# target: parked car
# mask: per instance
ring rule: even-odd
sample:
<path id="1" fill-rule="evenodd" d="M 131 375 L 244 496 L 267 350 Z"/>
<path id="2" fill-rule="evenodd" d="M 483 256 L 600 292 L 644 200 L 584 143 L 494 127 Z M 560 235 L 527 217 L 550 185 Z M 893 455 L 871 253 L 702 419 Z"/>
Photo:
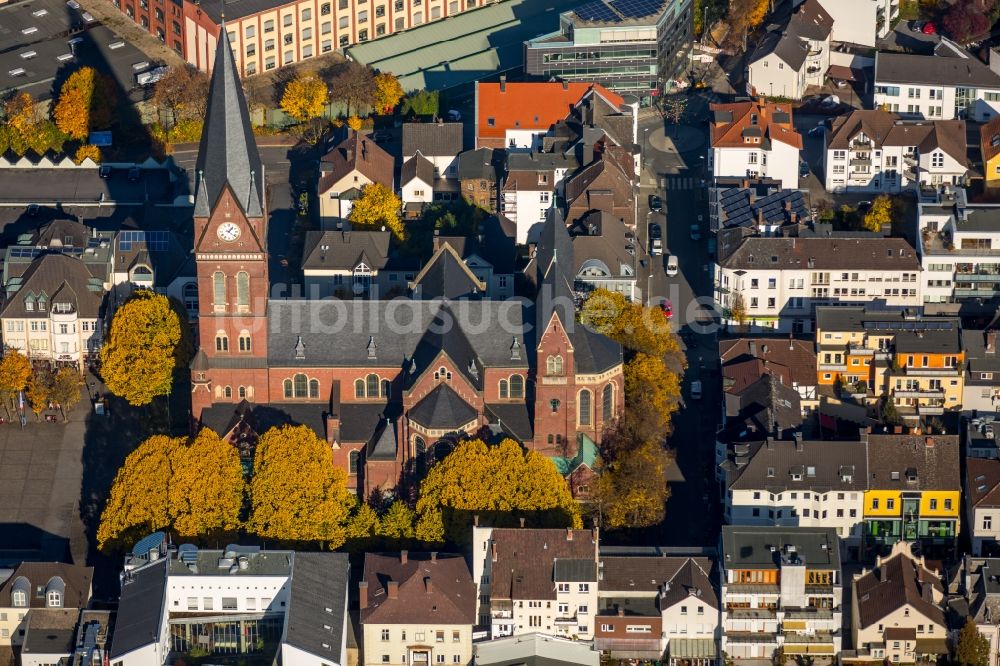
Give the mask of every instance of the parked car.
<path id="1" fill-rule="evenodd" d="M 808 176 L 810 172 L 809 166 L 807 162 L 803 160 L 800 160 L 799 167 L 799 174 L 800 178 L 804 178 Z"/>
<path id="2" fill-rule="evenodd" d="M 448 121 L 455 122 L 461 121 L 462 117 L 460 111 L 453 109 L 448 110 L 446 115 Z"/>
<path id="3" fill-rule="evenodd" d="M 937 34 L 936 24 L 928 20 L 928 22 L 924 23 L 921 30 L 922 33 L 928 35 L 933 35 Z"/>
<path id="4" fill-rule="evenodd" d="M 691 382 L 690 389 L 690 396 L 692 400 L 700 400 L 702 397 L 702 382 L 697 380 Z"/>
<path id="5" fill-rule="evenodd" d="M 696 241 L 700 241 L 702 237 L 700 226 L 697 224 L 692 224 L 690 227 L 690 236 L 691 240 Z"/>
<path id="6" fill-rule="evenodd" d="M 679 271 L 679 264 L 678 259 L 676 255 L 668 255 L 666 262 L 666 274 L 669 278 L 678 275 Z"/>
<path id="7" fill-rule="evenodd" d="M 662 253 L 662 231 L 660 225 L 656 223 L 650 223 L 648 227 L 649 249 L 650 256 L 660 256 Z"/>
<path id="8" fill-rule="evenodd" d="M 105 179 L 109 179 L 111 176 L 112 170 L 110 165 L 101 165 L 99 169 L 99 174 L 101 178 Z"/>
<path id="9" fill-rule="evenodd" d="M 916 33 L 922 32 L 923 27 L 925 23 L 924 21 L 920 21 L 914 20 L 915 21 L 910 21 L 908 26 L 911 31 Z"/>
<path id="10" fill-rule="evenodd" d="M 662 205 L 662 201 L 658 195 L 652 194 L 649 197 L 649 207 L 652 211 L 657 212 L 661 212 L 663 207 Z"/>
<path id="11" fill-rule="evenodd" d="M 672 304 L 669 299 L 665 299 L 660 305 L 661 310 L 665 318 L 668 319 L 672 318 L 673 314 L 672 308 Z"/>

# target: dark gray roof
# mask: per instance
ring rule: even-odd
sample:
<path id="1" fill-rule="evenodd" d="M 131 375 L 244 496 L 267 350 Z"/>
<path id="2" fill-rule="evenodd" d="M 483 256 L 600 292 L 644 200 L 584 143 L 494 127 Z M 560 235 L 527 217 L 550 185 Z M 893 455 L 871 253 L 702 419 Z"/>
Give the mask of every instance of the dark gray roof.
<path id="1" fill-rule="evenodd" d="M 721 266 L 728 269 L 761 270 L 771 269 L 822 270 L 920 270 L 920 262 L 912 245 L 902 238 L 888 238 L 873 234 L 866 237 L 774 237 L 754 236 L 742 238 L 732 242 L 720 235 L 718 248 Z"/>
<path id="2" fill-rule="evenodd" d="M 809 567 L 833 569 L 839 571 L 841 567 L 839 542 L 836 528 L 801 527 L 740 526 L 724 525 L 722 529 L 723 565 L 727 569 L 741 569 L 745 568 L 764 569 L 779 568 L 782 557 L 788 553 L 787 546 L 793 546 L 795 555 Z"/>
<path id="3" fill-rule="evenodd" d="M 954 222 L 959 232 L 995 232 L 1000 231 L 1000 208 L 994 206 L 984 207 L 969 206 L 961 209 L 962 215 L 956 217 Z"/>
<path id="4" fill-rule="evenodd" d="M 490 423 L 498 423 L 501 429 L 507 434 L 520 441 L 530 441 L 533 437 L 533 428 L 531 416 L 526 403 L 489 403 L 484 406 Z"/>
<path id="5" fill-rule="evenodd" d="M 121 592 L 114 634 L 110 652 L 110 660 L 119 658 L 133 651 L 158 641 L 162 615 L 165 609 L 167 558 L 128 573 Z"/>
<path id="6" fill-rule="evenodd" d="M 758 223 L 759 217 L 766 225 L 782 225 L 792 221 L 789 213 L 795 213 L 797 222 L 810 218 L 804 191 L 784 189 L 758 197 L 755 188 L 741 188 L 724 189 L 718 196 L 721 209 L 720 224 L 725 227 L 736 226 L 752 227 Z"/>
<path id="7" fill-rule="evenodd" d="M 302 266 L 304 270 L 352 270 L 362 261 L 374 271 L 382 270 L 389 262 L 390 239 L 391 233 L 387 231 L 358 230 L 346 230 L 338 231 L 307 231 L 304 247 Z"/>
<path id="8" fill-rule="evenodd" d="M 412 284 L 414 296 L 424 299 L 456 299 L 481 295 L 486 285 L 480 283 L 449 245 L 440 249 L 430 260 Z"/>
<path id="9" fill-rule="evenodd" d="M 289 598 L 286 621 L 285 643 L 336 664 L 344 663 L 344 655 L 340 654 L 343 642 L 349 578 L 349 565 L 347 553 L 317 553 L 295 552 L 293 557 L 289 587 Z"/>
<path id="10" fill-rule="evenodd" d="M 786 63 L 793 70 L 798 71 L 805 61 L 809 48 L 808 43 L 790 31 L 778 30 L 767 33 L 751 56 L 750 62 L 756 62 L 773 53 Z"/>
<path id="11" fill-rule="evenodd" d="M 553 578 L 554 582 L 585 582 L 597 580 L 597 563 L 594 559 L 570 558 L 558 558 L 554 561 Z"/>
<path id="12" fill-rule="evenodd" d="M 991 70 L 989 66 L 981 62 L 970 54 L 944 40 L 935 51 L 941 55 L 927 55 L 887 52 L 876 53 L 875 66 L 875 79 L 877 84 L 894 83 L 906 83 L 936 85 L 967 86 L 1000 89 L 1000 76 Z"/>
<path id="13" fill-rule="evenodd" d="M 700 563 L 693 558 L 689 558 L 669 581 L 670 585 L 659 601 L 660 608 L 665 610 L 692 596 L 704 602 L 711 607 L 717 609 L 719 608 L 719 601 L 717 593 L 709 577 L 710 565 L 706 567 L 704 562 Z"/>
<path id="14" fill-rule="evenodd" d="M 440 384 L 406 413 L 409 419 L 429 429 L 456 429 L 476 419 L 477 411 L 467 403 L 447 384 Z"/>
<path id="15" fill-rule="evenodd" d="M 93 278 L 85 263 L 80 259 L 59 253 L 42 255 L 33 261 L 23 276 L 20 288 L 9 296 L 0 314 L 2 318 L 49 317 L 51 304 L 59 302 L 70 303 L 81 318 L 95 318 L 99 316 L 104 295 L 103 285 L 98 278 Z M 43 311 L 39 311 L 36 306 L 31 312 L 25 309 L 25 299 L 30 296 L 36 299 L 43 295 L 50 307 Z"/>
<path id="16" fill-rule="evenodd" d="M 479 179 L 494 180 L 496 172 L 493 164 L 494 154 L 492 149 L 488 148 L 481 148 L 476 150 L 471 150 L 463 152 L 459 155 L 458 162 L 458 177 L 462 180 L 474 180 Z"/>
<path id="17" fill-rule="evenodd" d="M 727 429 L 754 431 L 765 437 L 781 438 L 788 433 L 799 429 L 803 421 L 800 396 L 794 388 L 782 384 L 780 378 L 768 373 L 763 373 L 739 392 L 727 392 L 724 396 L 727 416 L 732 424 L 727 423 Z"/>
<path id="18" fill-rule="evenodd" d="M 230 187 L 247 217 L 262 217 L 264 213 L 264 173 L 251 125 L 241 80 L 233 56 L 227 30 L 223 28 L 220 33 L 209 91 L 208 104 L 197 162 L 195 215 L 207 217 L 216 203 L 225 186 Z"/>
<path id="19" fill-rule="evenodd" d="M 49 609 L 37 608 L 30 611 L 27 616 L 25 633 L 21 649 L 22 654 L 43 655 L 68 655 L 73 652 L 76 626 L 80 611 L 76 609 Z"/>
<path id="20" fill-rule="evenodd" d="M 383 419 L 377 427 L 376 434 L 372 439 L 365 458 L 371 460 L 396 460 L 397 449 L 396 422 L 388 419 Z"/>
<path id="21" fill-rule="evenodd" d="M 419 152 L 402 163 L 400 184 L 405 185 L 416 179 L 428 185 L 433 185 L 434 181 L 434 165 Z"/>
<path id="22" fill-rule="evenodd" d="M 986 339 L 988 332 L 983 330 L 963 330 L 962 335 L 962 344 L 968 364 L 969 370 L 973 372 L 1000 372 L 1000 356 L 997 352 L 995 339 L 991 350 L 987 351 Z M 979 380 L 978 376 L 969 376 L 966 380 Z M 987 380 L 991 386 L 992 380 Z"/>
<path id="23" fill-rule="evenodd" d="M 586 269 L 596 267 L 606 272 L 610 277 L 620 279 L 632 278 L 637 280 L 636 252 L 637 244 L 634 232 L 619 219 L 609 213 L 601 211 L 591 211 L 573 225 L 571 229 L 574 258 L 574 270 L 578 275 Z M 631 269 L 631 276 L 622 275 L 623 266 Z"/>
<path id="24" fill-rule="evenodd" d="M 290 403 L 256 404 L 244 400 L 236 405 L 221 403 L 217 403 L 205 408 L 201 414 L 201 423 L 223 437 L 232 431 L 241 421 L 246 423 L 256 434 L 261 435 L 273 428 L 289 425 L 307 425 L 320 439 L 325 439 L 326 431 L 324 405 L 316 403 Z"/>
<path id="25" fill-rule="evenodd" d="M 866 444 L 860 441 L 830 441 L 804 440 L 798 443 L 786 440 L 768 440 L 765 446 L 760 447 L 750 458 L 738 477 L 730 483 L 730 490 L 762 490 L 773 493 L 788 490 L 804 490 L 822 493 L 833 491 L 864 491 L 867 487 L 868 470 Z M 799 474 L 799 480 L 793 480 L 792 472 Z"/>
<path id="26" fill-rule="evenodd" d="M 959 328 L 956 326 L 949 330 L 910 331 L 906 330 L 896 333 L 894 337 L 895 348 L 897 353 L 947 353 L 956 354 L 961 351 L 961 341 Z"/>
<path id="27" fill-rule="evenodd" d="M 369 442 L 373 439 L 384 421 L 388 406 L 384 403 L 377 403 L 364 402 L 360 403 L 343 403 L 339 406 L 340 418 L 340 440 L 346 442 Z"/>
<path id="28" fill-rule="evenodd" d="M 961 490 L 960 467 L 960 444 L 958 435 L 868 434 L 869 476 L 868 488 L 872 490 Z"/>
<path id="29" fill-rule="evenodd" d="M 430 157 L 439 157 L 456 156 L 463 151 L 463 123 L 403 123 L 401 137 L 402 145 L 402 156 L 406 158 L 418 153 Z"/>

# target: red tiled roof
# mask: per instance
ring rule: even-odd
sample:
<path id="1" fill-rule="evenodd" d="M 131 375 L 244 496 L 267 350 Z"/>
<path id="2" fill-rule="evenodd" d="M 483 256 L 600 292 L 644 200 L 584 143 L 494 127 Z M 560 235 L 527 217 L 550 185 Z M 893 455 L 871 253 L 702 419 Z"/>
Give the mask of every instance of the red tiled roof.
<path id="1" fill-rule="evenodd" d="M 711 127 L 711 142 L 713 147 L 744 147 L 748 145 L 744 138 L 744 132 L 752 128 L 758 128 L 760 137 L 790 145 L 800 150 L 803 148 L 802 136 L 794 129 L 791 105 L 784 103 L 776 103 L 758 100 L 726 104 L 712 104 L 711 109 L 716 115 Z M 776 120 L 783 115 L 787 117 L 787 122 Z M 750 122 L 756 116 L 756 124 Z"/>
<path id="2" fill-rule="evenodd" d="M 572 108 L 592 89 L 617 108 L 625 104 L 623 98 L 598 84 L 550 82 L 525 82 L 521 83 L 505 83 L 503 92 L 500 83 L 478 83 L 477 88 L 477 133 L 479 137 L 503 138 L 508 129 L 518 129 L 547 131 L 552 125 L 568 116 Z M 493 126 L 488 123 L 489 117 L 494 119 Z"/>

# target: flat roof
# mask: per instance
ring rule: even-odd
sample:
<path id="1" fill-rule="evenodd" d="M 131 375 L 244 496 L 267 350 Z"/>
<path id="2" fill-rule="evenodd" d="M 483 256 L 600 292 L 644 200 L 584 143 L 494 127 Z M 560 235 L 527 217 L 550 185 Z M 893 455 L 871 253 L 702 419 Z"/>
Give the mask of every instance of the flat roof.
<path id="1" fill-rule="evenodd" d="M 135 86 L 133 64 L 148 61 L 148 57 L 126 40 L 92 17 L 88 20 L 82 7 L 74 8 L 62 0 L 24 0 L 0 5 L 0 94 L 15 90 L 28 92 L 41 101 L 52 99 L 55 87 L 72 71 L 83 66 L 90 66 L 113 77 L 123 91 L 129 91 Z"/>
<path id="2" fill-rule="evenodd" d="M 523 42 L 539 35 L 558 30 L 560 13 L 575 8 L 580 0 L 508 0 L 491 5 L 475 9 L 366 43 L 349 47 L 345 52 L 350 58 L 379 70 L 395 73 L 406 91 L 422 89 L 440 90 L 468 83 L 523 66 Z"/>
<path id="3" fill-rule="evenodd" d="M 125 169 L 112 169 L 110 178 L 101 178 L 98 168 L 60 168 L 28 167 L 24 168 L 0 168 L 0 206 L 20 206 L 28 204 L 94 204 L 100 201 L 109 206 L 118 205 L 142 206 L 148 203 L 168 204 L 173 202 L 174 192 L 167 169 L 141 169 L 138 180 L 131 182 Z"/>

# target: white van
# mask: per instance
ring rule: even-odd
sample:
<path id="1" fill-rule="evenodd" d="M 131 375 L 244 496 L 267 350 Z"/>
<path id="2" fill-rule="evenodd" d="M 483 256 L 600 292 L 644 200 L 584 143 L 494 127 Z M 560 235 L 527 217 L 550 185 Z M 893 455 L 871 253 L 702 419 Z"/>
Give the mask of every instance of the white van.
<path id="1" fill-rule="evenodd" d="M 678 275 L 679 269 L 679 265 L 677 256 L 673 255 L 668 255 L 666 262 L 666 274 L 669 278 Z"/>

